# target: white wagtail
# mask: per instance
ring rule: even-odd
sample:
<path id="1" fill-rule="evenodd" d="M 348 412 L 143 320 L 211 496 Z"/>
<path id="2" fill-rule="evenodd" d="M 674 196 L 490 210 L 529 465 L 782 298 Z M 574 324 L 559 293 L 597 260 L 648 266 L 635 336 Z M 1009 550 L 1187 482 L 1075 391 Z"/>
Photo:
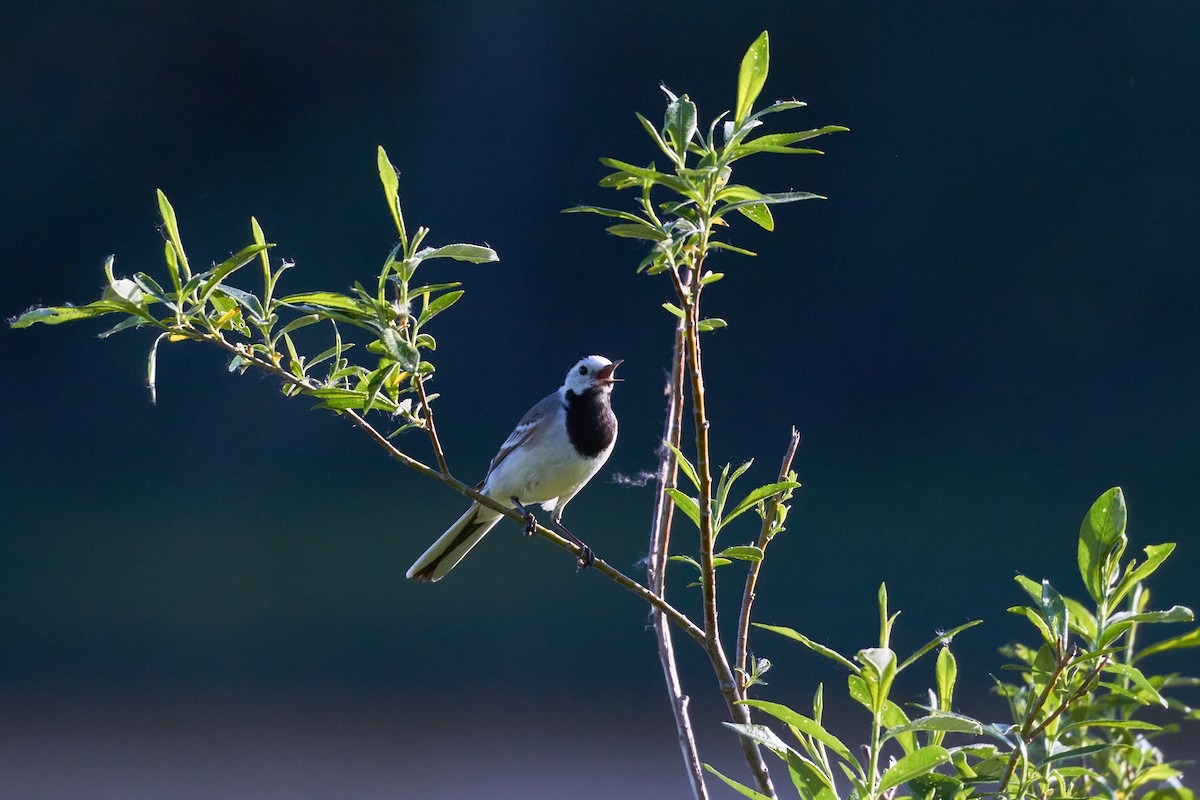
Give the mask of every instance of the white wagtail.
<path id="1" fill-rule="evenodd" d="M 613 362 L 603 356 L 593 355 L 581 359 L 570 369 L 562 386 L 530 408 L 490 462 L 488 474 L 478 488 L 482 494 L 513 507 L 526 516 L 526 534 L 532 534 L 536 521 L 525 505 L 541 504 L 544 510 L 552 512 L 552 525 L 581 549 L 577 564 L 581 569 L 595 562 L 592 550 L 563 526 L 560 519 L 567 504 L 601 468 L 614 448 L 618 425 L 609 400 L 614 383 L 618 381 L 612 374 L 621 361 Z M 436 582 L 445 576 L 500 519 L 502 514 L 475 503 L 407 570 L 407 578 Z"/>

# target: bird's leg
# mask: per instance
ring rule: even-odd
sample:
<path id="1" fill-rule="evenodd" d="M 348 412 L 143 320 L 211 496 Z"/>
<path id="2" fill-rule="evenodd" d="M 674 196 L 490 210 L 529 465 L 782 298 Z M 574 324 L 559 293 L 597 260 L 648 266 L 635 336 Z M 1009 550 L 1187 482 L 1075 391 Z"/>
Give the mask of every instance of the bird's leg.
<path id="1" fill-rule="evenodd" d="M 585 569 L 593 565 L 595 561 L 595 556 L 593 550 L 586 544 L 572 533 L 562 524 L 561 519 L 556 512 L 551 518 L 552 525 L 568 540 L 580 548 L 580 552 L 577 558 L 577 569 Z"/>
<path id="2" fill-rule="evenodd" d="M 517 497 L 513 495 L 510 499 L 513 504 L 515 509 L 524 516 L 525 520 L 524 532 L 526 536 L 532 536 L 535 532 L 537 526 L 537 522 L 534 514 L 521 504 Z"/>

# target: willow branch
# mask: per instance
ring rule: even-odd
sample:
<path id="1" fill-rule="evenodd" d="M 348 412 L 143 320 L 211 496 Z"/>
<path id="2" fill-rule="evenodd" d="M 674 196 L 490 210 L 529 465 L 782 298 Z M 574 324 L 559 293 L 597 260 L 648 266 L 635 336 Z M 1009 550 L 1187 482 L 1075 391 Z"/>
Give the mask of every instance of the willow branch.
<path id="1" fill-rule="evenodd" d="M 418 377 L 416 383 L 418 394 L 422 408 L 425 425 L 441 474 L 449 477 L 450 473 L 436 428 L 433 415 L 424 386 L 424 377 Z"/>
<path id="2" fill-rule="evenodd" d="M 715 534 L 712 516 L 712 482 L 709 433 L 699 335 L 699 296 L 703 287 L 697 282 L 690 289 L 682 283 L 678 275 L 672 271 L 680 305 L 685 311 L 685 360 L 690 379 L 690 393 L 694 417 L 700 536 L 700 558 L 704 613 L 703 646 L 716 675 L 719 686 L 733 721 L 748 726 L 752 721 L 748 707 L 740 703 L 739 685 L 720 639 L 717 610 L 714 559 Z M 769 770 L 756 743 L 748 737 L 738 736 L 744 758 L 753 775 L 761 793 L 772 798 L 776 796 Z M 700 253 L 705 252 L 707 240 L 701 242 Z M 694 271 L 699 275 L 701 263 L 698 259 Z"/>
<path id="3" fill-rule="evenodd" d="M 747 686 L 746 682 L 748 653 L 748 637 L 752 608 L 755 598 L 756 585 L 762 564 L 762 560 L 750 562 L 740 613 L 738 629 L 735 661 L 736 665 L 736 674 L 740 677 L 739 694 L 745 699 Z M 764 553 L 770 541 L 777 532 L 773 527 L 783 495 L 782 491 L 773 496 L 766 508 L 758 542 L 759 549 Z M 777 482 L 781 483 L 788 479 L 791 469 L 791 465 L 801 439 L 801 433 L 793 427 L 790 442 L 781 464 Z"/>
<path id="4" fill-rule="evenodd" d="M 684 321 L 679 319 L 675 331 L 671 371 L 666 391 L 667 400 L 663 439 L 654 504 L 647 567 L 648 587 L 661 598 L 665 595 L 665 577 L 674 507 L 665 490 L 676 486 L 678 467 L 675 451 L 680 445 L 683 409 L 684 341 Z M 670 629 L 663 614 L 653 609 L 652 616 L 664 677 L 676 724 L 679 744 L 686 766 L 694 797 L 698 800 L 707 800 L 708 794 L 688 709 L 689 699 L 683 691 L 678 672 Z"/>

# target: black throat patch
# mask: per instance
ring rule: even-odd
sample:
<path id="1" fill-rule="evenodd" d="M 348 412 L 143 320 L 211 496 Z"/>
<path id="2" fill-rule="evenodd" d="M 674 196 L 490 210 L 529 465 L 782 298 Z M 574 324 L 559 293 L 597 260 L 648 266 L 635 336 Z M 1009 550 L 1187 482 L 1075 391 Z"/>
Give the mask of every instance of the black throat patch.
<path id="1" fill-rule="evenodd" d="M 566 398 L 565 407 L 567 432 L 573 446 L 583 457 L 594 458 L 610 446 L 615 438 L 617 429 L 617 421 L 611 409 L 609 393 L 593 386 L 581 394 L 575 394 L 568 390 L 565 394 Z"/>

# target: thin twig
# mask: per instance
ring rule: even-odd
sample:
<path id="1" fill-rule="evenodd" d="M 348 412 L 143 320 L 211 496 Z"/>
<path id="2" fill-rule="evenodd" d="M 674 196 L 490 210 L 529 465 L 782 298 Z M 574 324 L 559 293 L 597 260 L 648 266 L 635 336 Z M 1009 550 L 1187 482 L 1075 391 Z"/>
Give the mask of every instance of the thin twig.
<path id="1" fill-rule="evenodd" d="M 446 476 L 450 475 L 442 446 L 436 428 L 432 411 L 424 387 L 424 377 L 417 377 L 416 384 L 425 422 L 425 426 L 441 473 Z"/>
<path id="2" fill-rule="evenodd" d="M 1089 690 L 1091 683 L 1096 680 L 1109 660 L 1109 656 L 1103 656 L 1084 679 L 1076 691 L 1062 701 L 1054 711 L 1035 727 L 1034 722 L 1063 672 L 1073 659 L 1078 650 L 1074 650 L 1060 658 L 1044 689 L 1028 714 L 1018 734 L 1021 741 L 1027 746 L 1037 739 L 1051 723 L 1061 715 L 1073 703 L 1084 696 Z M 998 790 L 1003 793 L 1021 758 L 1021 749 L 1014 749 L 1008 761 L 1003 775 L 998 785 Z"/>
<path id="3" fill-rule="evenodd" d="M 739 693 L 742 699 L 746 698 L 747 683 L 748 636 L 756 586 L 762 563 L 762 560 L 750 562 L 741 608 L 738 628 L 735 661 L 737 674 L 739 678 Z M 759 549 L 764 553 L 773 535 L 774 524 L 783 493 L 778 493 L 767 504 L 758 542 Z M 787 480 L 801 437 L 800 431 L 793 427 L 788 448 L 783 458 L 778 475 L 778 483 Z"/>
<path id="4" fill-rule="evenodd" d="M 684 321 L 679 320 L 675 330 L 671 372 L 666 392 L 667 399 L 662 450 L 660 458 L 647 563 L 648 587 L 660 597 L 665 597 L 665 578 L 674 506 L 665 491 L 676 486 L 678 463 L 674 451 L 667 444 L 678 449 L 681 439 L 683 404 L 683 361 Z M 664 615 L 659 610 L 651 610 L 662 668 L 677 728 L 679 745 L 685 762 L 694 797 L 698 800 L 707 800 L 708 794 L 688 709 L 689 699 L 683 691 L 677 668 L 670 628 Z"/>

